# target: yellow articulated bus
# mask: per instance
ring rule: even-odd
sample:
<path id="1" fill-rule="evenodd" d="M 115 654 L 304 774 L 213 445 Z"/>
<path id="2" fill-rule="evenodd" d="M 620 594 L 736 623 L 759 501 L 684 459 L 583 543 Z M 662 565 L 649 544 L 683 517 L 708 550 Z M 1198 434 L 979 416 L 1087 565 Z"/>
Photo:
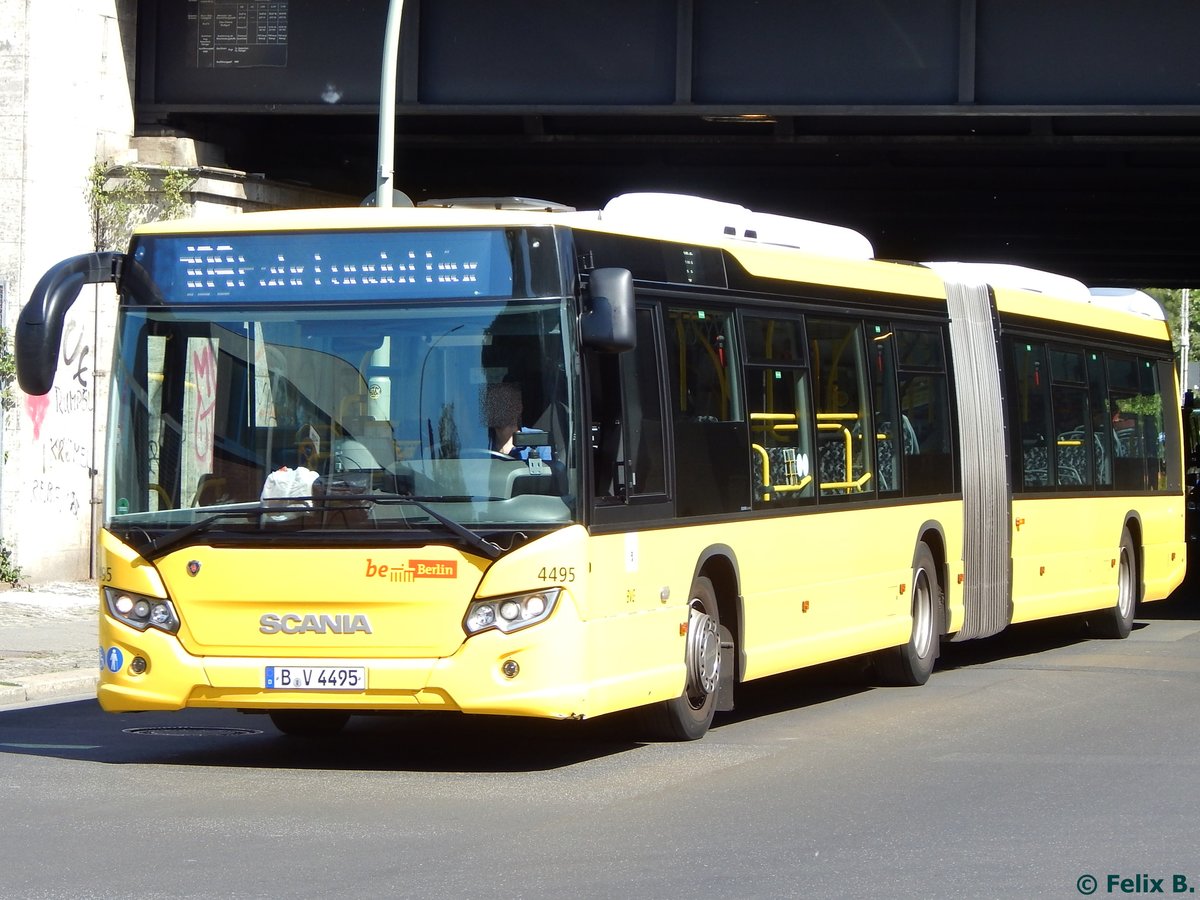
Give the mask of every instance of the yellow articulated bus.
<path id="1" fill-rule="evenodd" d="M 670 195 L 623 195 L 595 213 L 518 200 L 439 201 L 416 208 L 284 212 L 143 226 L 125 254 L 85 254 L 48 271 L 21 315 L 16 334 L 20 384 L 28 394 L 50 390 L 65 313 L 83 284 L 114 281 L 119 294 L 101 548 L 101 705 L 111 711 L 225 708 L 267 713 L 285 733 L 333 733 L 355 712 L 431 710 L 577 719 L 634 709 L 647 738 L 699 739 L 742 681 L 867 653 L 881 682 L 917 685 L 928 679 L 942 642 L 991 635 L 1015 622 L 1082 613 L 1098 635 L 1127 636 L 1138 602 L 1165 598 L 1185 574 L 1182 438 L 1169 334 L 1158 307 L 1014 267 L 879 262 L 866 239 L 848 230 L 751 212 L 733 205 Z"/>

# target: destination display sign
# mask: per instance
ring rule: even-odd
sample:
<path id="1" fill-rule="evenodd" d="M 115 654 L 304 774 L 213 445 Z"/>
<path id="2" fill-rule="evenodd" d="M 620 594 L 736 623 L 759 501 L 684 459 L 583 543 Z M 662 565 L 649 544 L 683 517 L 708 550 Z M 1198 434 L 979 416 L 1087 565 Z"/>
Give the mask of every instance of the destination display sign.
<path id="1" fill-rule="evenodd" d="M 132 257 L 146 271 L 163 301 L 173 303 L 356 301 L 437 298 L 514 297 L 514 282 L 510 243 L 503 229 L 398 231 L 172 236 L 139 237 Z"/>

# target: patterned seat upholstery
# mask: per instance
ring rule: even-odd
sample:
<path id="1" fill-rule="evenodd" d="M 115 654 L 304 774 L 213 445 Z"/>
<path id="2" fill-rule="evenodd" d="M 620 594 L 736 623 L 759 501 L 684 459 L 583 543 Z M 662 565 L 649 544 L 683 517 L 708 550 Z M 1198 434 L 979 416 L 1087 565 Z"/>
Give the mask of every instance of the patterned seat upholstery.
<path id="1" fill-rule="evenodd" d="M 818 471 L 819 479 L 822 485 L 837 483 L 843 483 L 847 480 L 846 475 L 846 453 L 844 444 L 840 435 L 835 439 L 822 437 L 818 445 Z"/>
<path id="2" fill-rule="evenodd" d="M 1024 487 L 1038 487 L 1050 485 L 1047 447 L 1039 445 L 1026 449 L 1024 453 L 1023 478 Z"/>
<path id="3" fill-rule="evenodd" d="M 1059 445 L 1057 456 L 1057 484 L 1062 485 L 1083 485 L 1089 481 L 1086 477 L 1088 470 L 1087 448 L 1083 445 L 1075 446 L 1065 446 Z"/>
<path id="4" fill-rule="evenodd" d="M 895 475 L 895 457 L 894 442 L 886 431 L 880 430 L 884 437 L 877 437 L 876 447 L 877 461 L 877 470 L 880 489 L 884 491 L 895 490 L 898 486 Z"/>

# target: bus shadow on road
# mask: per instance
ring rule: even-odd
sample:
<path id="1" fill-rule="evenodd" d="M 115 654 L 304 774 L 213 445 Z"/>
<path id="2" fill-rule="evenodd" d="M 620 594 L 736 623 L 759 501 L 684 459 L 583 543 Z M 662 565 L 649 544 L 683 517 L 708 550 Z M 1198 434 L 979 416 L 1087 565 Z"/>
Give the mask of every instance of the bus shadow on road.
<path id="1" fill-rule="evenodd" d="M 881 687 L 868 656 L 860 656 L 737 685 L 735 710 L 718 716 L 715 728 L 839 700 Z M 947 640 L 943 642 L 933 677 L 940 671 L 951 671 L 1026 657 L 1100 640 L 1080 615 L 1013 625 L 994 636 L 957 643 Z M 1200 618 L 1196 603 L 1181 589 L 1171 599 L 1139 608 L 1133 630 L 1153 628 L 1156 620 Z"/>
<path id="2" fill-rule="evenodd" d="M 1089 627 L 1086 616 L 1075 615 L 1012 625 L 997 635 L 961 643 L 943 642 L 937 669 L 950 670 L 1028 656 L 1087 642 L 1111 640 L 1099 636 Z M 1200 605 L 1195 598 L 1194 589 L 1184 585 L 1166 600 L 1138 605 L 1132 632 L 1154 627 L 1156 621 L 1200 619 Z"/>
<path id="3" fill-rule="evenodd" d="M 236 764 L 258 767 L 340 769 L 445 773 L 517 773 L 555 770 L 635 749 L 639 745 L 630 735 L 623 721 L 609 716 L 585 721 L 554 721 L 525 718 L 415 712 L 409 713 L 355 716 L 341 734 L 326 738 L 291 737 L 277 733 L 265 717 L 247 716 L 244 721 L 262 728 L 267 739 L 258 744 L 259 752 L 251 758 L 239 753 Z M 196 764 L 212 765 L 208 756 Z"/>
<path id="4" fill-rule="evenodd" d="M 873 689 L 872 672 L 867 657 L 854 657 L 738 684 L 735 692 L 736 704 L 732 711 L 718 714 L 714 724 L 717 728 L 768 716 L 799 710 L 843 699 Z"/>
<path id="5" fill-rule="evenodd" d="M 875 673 L 870 657 L 866 655 L 815 666 L 737 685 L 735 710 L 717 717 L 717 727 L 840 700 L 858 694 L 885 687 Z M 948 640 L 944 642 L 932 677 L 937 678 L 938 671 L 949 671 L 1042 653 L 1094 639 L 1082 618 L 1043 621 L 1012 626 L 995 636 L 956 644 Z M 1136 623 L 1134 628 L 1145 627 L 1145 623 Z"/>
<path id="6" fill-rule="evenodd" d="M 238 753 L 237 764 L 258 767 L 340 769 L 445 773 L 515 773 L 554 770 L 634 749 L 638 744 L 603 719 L 580 722 L 485 716 L 471 716 L 440 712 L 354 716 L 342 734 L 326 738 L 300 738 L 278 734 L 265 717 L 247 716 L 243 721 L 263 729 L 265 739 L 256 744 L 258 751 L 253 757 Z M 211 766 L 211 757 L 196 762 Z"/>
<path id="7" fill-rule="evenodd" d="M 17 754 L 120 765 L 207 766 L 237 768 L 438 773 L 519 773 L 555 770 L 636 750 L 646 744 L 631 714 L 614 714 L 580 722 L 422 712 L 355 716 L 341 734 L 324 738 L 297 738 L 280 734 L 265 716 L 215 710 L 187 710 L 175 713 L 105 714 L 93 700 L 0 712 L 0 757 Z M 868 657 L 855 657 L 737 685 L 735 710 L 717 715 L 715 729 L 826 704 L 870 691 L 878 686 Z M 945 642 L 934 674 L 1027 657 L 1096 640 L 1081 617 L 1068 617 L 1012 626 L 996 636 L 961 643 Z M 1171 599 L 1139 608 L 1135 629 L 1154 628 L 1157 621 L 1200 619 L 1194 590 L 1181 588 Z"/>
<path id="8" fill-rule="evenodd" d="M 186 710 L 173 713 L 105 714 L 93 700 L 2 713 L 0 721 L 0 755 L 24 755 L 118 765 L 179 766 L 308 770 L 455 773 L 518 773 L 558 769 L 624 752 L 640 745 L 608 718 L 575 722 L 433 713 L 355 716 L 341 734 L 320 738 L 289 737 L 275 730 L 267 717 L 214 710 Z"/>
<path id="9" fill-rule="evenodd" d="M 1200 620 L 1200 575 L 1192 575 L 1168 598 L 1162 601 L 1140 605 L 1137 611 L 1137 618 L 1147 620 Z"/>
<path id="10" fill-rule="evenodd" d="M 1011 625 L 997 635 L 958 643 L 944 640 L 935 670 L 949 671 L 1009 659 L 1016 659 L 1095 640 L 1095 635 L 1090 633 L 1085 620 L 1076 616 Z"/>

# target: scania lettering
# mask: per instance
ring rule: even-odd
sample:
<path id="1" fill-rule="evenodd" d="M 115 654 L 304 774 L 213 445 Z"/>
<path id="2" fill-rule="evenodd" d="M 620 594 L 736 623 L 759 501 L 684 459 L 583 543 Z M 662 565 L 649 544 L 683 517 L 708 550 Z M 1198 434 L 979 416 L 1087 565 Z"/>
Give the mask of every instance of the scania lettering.
<path id="1" fill-rule="evenodd" d="M 260 619 L 260 631 L 265 634 L 282 633 L 289 634 L 314 633 L 349 634 L 359 632 L 367 634 L 372 633 L 367 617 L 360 614 L 354 615 L 344 614 L 332 616 L 331 615 L 265 614 Z"/>
<path id="2" fill-rule="evenodd" d="M 36 287 L 16 326 L 17 375 L 26 394 L 52 389 L 67 311 L 83 284 L 113 282 L 118 295 L 99 563 L 104 576 L 100 642 L 107 654 L 97 694 L 106 711 L 224 708 L 267 713 L 287 732 L 336 731 L 355 713 L 420 710 L 575 720 L 631 709 L 639 738 L 699 739 L 747 680 L 863 654 L 881 683 L 918 686 L 931 676 L 941 643 L 991 635 L 1016 622 L 1066 615 L 1087 619 L 1090 635 L 1128 636 L 1138 603 L 1163 599 L 1182 581 L 1185 564 L 1182 440 L 1171 344 L 1162 312 L 1145 295 L 1094 294 L 1078 282 L 1012 267 L 878 262 L 867 239 L 846 229 L 768 215 L 698 198 L 656 194 L 619 196 L 597 212 L 505 198 L 380 208 L 254 213 L 223 220 L 157 223 L 138 228 L 126 253 L 89 253 L 54 266 Z"/>

